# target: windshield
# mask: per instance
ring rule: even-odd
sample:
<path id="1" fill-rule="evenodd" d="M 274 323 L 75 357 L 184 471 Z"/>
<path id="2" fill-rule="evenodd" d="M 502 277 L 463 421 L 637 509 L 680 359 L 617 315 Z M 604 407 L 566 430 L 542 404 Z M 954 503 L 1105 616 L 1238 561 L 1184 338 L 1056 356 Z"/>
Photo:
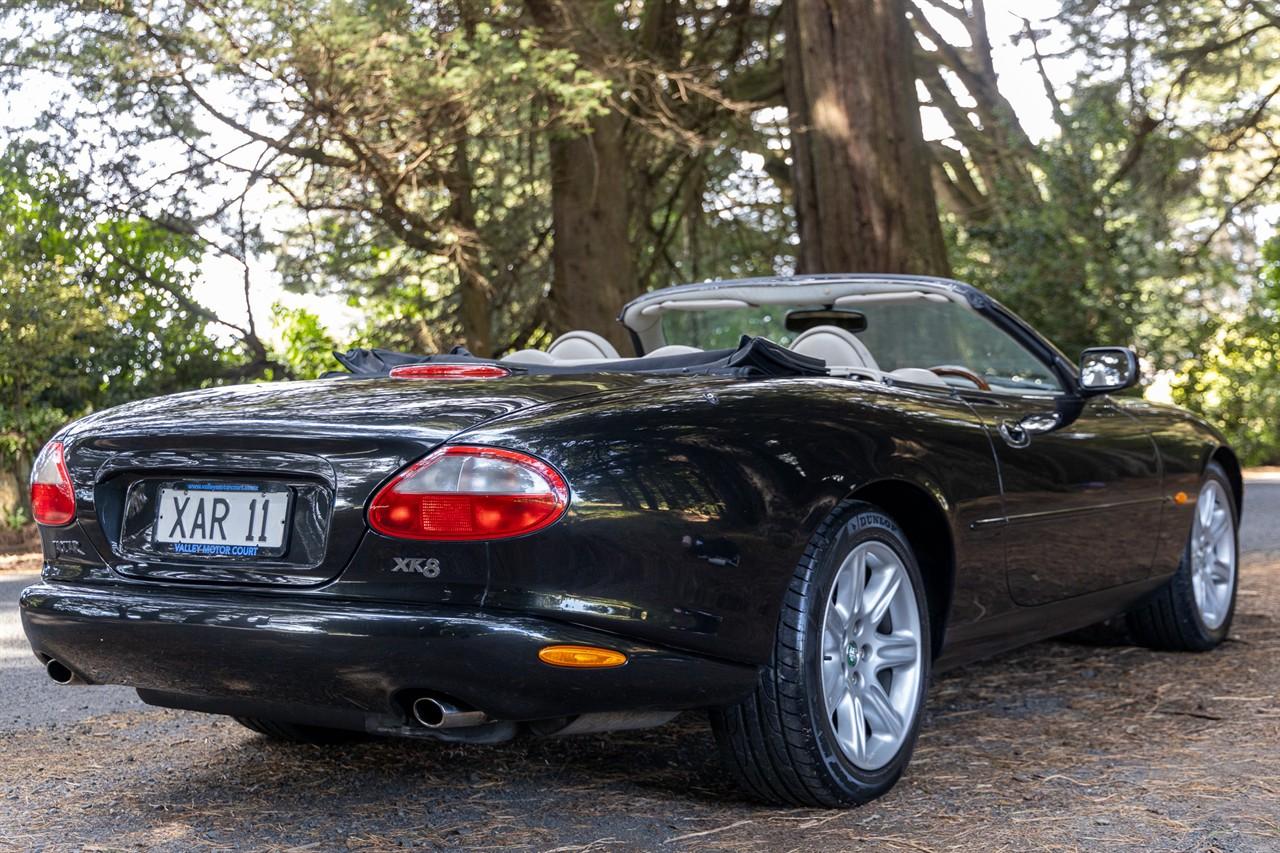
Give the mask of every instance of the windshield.
<path id="1" fill-rule="evenodd" d="M 855 332 L 883 371 L 948 366 L 961 366 L 985 378 L 995 390 L 1054 393 L 1061 390 L 1061 384 L 1049 367 L 993 323 L 969 307 L 960 303 L 916 299 L 904 302 L 858 305 L 856 310 L 866 317 L 866 329 Z M 666 343 L 711 349 L 735 346 L 741 335 L 762 336 L 788 347 L 799 334 L 787 331 L 785 323 L 787 312 L 803 308 L 794 304 L 693 312 L 672 311 L 663 315 L 662 326 Z"/>

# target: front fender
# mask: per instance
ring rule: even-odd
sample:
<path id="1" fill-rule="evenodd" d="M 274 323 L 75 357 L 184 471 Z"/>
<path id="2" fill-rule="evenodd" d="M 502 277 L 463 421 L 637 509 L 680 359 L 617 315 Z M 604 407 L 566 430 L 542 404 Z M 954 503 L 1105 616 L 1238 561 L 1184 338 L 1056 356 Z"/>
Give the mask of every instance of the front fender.
<path id="1" fill-rule="evenodd" d="M 1180 504 L 1170 498 L 1181 492 L 1193 496 L 1199 491 L 1206 466 L 1211 460 L 1226 452 L 1234 463 L 1235 457 L 1224 435 L 1217 429 L 1193 413 L 1173 406 L 1132 399 L 1123 399 L 1124 408 L 1140 420 L 1156 444 L 1161 459 L 1163 474 L 1163 492 L 1166 498 L 1154 567 L 1155 574 L 1167 575 L 1177 571 L 1194 518 L 1194 500 Z M 1236 461 L 1234 470 L 1227 471 L 1235 479 L 1237 508 L 1243 510 L 1243 487 L 1238 481 L 1239 469 Z"/>

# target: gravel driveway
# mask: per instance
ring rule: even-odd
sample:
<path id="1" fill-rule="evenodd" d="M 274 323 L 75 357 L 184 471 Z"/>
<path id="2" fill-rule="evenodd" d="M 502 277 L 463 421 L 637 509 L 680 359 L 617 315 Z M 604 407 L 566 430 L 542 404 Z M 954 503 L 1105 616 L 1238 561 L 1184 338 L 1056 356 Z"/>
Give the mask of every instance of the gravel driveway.
<path id="1" fill-rule="evenodd" d="M 888 796 L 867 808 L 837 812 L 764 808 L 742 801 L 719 773 L 707 723 L 694 715 L 650 732 L 472 747 L 410 742 L 375 742 L 328 748 L 275 746 L 220 718 L 149 709 L 121 688 L 58 688 L 47 681 L 23 643 L 12 607 L 0 613 L 0 849 L 384 849 L 401 846 L 556 849 L 840 849 L 862 842 L 872 850 L 1141 850 L 1268 851 L 1280 849 L 1280 488 L 1279 476 L 1248 486 L 1241 598 L 1232 640 L 1212 655 L 1179 655 L 1048 642 L 944 675 L 934 685 L 920 745 L 906 779 Z M 0 601 L 13 601 L 32 575 L 0 571 Z"/>

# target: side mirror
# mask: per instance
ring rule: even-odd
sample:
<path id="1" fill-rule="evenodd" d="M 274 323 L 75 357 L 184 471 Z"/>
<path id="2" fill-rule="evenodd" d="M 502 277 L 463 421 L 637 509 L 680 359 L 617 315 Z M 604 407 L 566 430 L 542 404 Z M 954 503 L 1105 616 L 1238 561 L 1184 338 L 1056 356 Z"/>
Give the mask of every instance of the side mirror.
<path id="1" fill-rule="evenodd" d="M 1082 354 L 1080 364 L 1079 391 L 1084 396 L 1121 391 L 1139 383 L 1140 371 L 1136 354 L 1132 349 L 1124 347 L 1101 347 L 1087 349 Z"/>

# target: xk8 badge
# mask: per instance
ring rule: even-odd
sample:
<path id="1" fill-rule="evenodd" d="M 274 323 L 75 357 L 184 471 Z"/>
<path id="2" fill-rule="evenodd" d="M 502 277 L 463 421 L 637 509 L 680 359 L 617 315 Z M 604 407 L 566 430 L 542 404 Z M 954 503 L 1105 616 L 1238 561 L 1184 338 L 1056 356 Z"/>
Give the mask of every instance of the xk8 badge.
<path id="1" fill-rule="evenodd" d="M 435 578 L 439 576 L 441 571 L 441 565 L 439 560 L 435 558 L 394 558 L 391 572 L 415 573 L 427 578 Z"/>

